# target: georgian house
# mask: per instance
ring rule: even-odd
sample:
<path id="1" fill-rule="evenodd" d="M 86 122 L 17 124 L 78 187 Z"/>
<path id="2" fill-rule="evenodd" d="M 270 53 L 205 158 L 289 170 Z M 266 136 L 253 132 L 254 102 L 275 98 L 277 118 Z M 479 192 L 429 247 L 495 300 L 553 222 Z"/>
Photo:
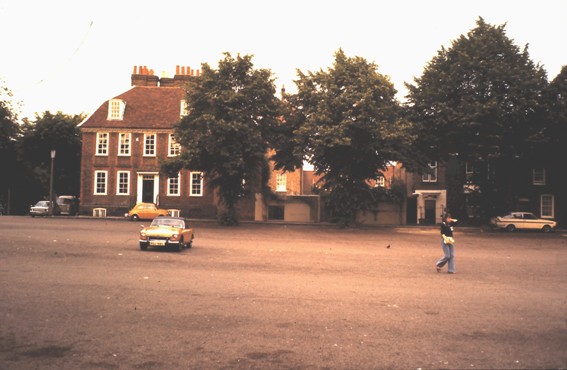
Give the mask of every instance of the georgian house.
<path id="1" fill-rule="evenodd" d="M 131 89 L 105 102 L 80 125 L 82 136 L 81 191 L 81 213 L 90 214 L 95 210 L 104 209 L 106 215 L 122 215 L 137 203 L 143 202 L 154 203 L 161 208 L 170 209 L 179 212 L 182 216 L 196 218 L 214 218 L 216 214 L 217 197 L 206 185 L 206 175 L 197 171 L 183 170 L 175 177 L 167 177 L 159 173 L 160 163 L 167 159 L 178 155 L 182 149 L 175 139 L 173 127 L 186 112 L 184 87 L 188 79 L 200 73 L 188 67 L 178 67 L 173 78 L 159 78 L 145 67 L 135 67 L 131 79 Z M 244 216 L 253 217 L 253 206 L 244 207 Z"/>

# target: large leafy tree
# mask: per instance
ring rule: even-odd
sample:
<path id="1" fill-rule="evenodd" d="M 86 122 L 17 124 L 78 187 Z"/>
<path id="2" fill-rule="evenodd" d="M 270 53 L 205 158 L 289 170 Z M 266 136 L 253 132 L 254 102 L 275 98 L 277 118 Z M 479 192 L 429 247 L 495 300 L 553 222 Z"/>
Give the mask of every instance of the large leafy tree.
<path id="1" fill-rule="evenodd" d="M 290 163 L 297 165 L 301 159 L 309 161 L 314 167 L 316 173 L 322 176 L 321 187 L 328 192 L 328 207 L 334 220 L 347 225 L 354 222 L 359 211 L 366 210 L 376 205 L 376 193 L 369 187 L 368 180 L 376 178 L 391 160 L 409 159 L 402 154 L 412 145 L 408 127 L 399 121 L 399 105 L 395 97 L 396 91 L 388 77 L 378 73 L 376 64 L 368 62 L 360 57 L 347 57 L 341 49 L 336 52 L 333 66 L 327 70 L 304 73 L 298 70 L 297 94 L 287 98 L 288 114 L 285 122 L 281 124 L 281 136 L 288 136 L 290 140 L 280 140 L 280 153 L 274 158 L 282 168 L 289 168 Z M 290 125 L 286 132 L 285 125 Z"/>
<path id="2" fill-rule="evenodd" d="M 50 150 L 55 150 L 53 187 L 55 194 L 79 195 L 80 191 L 81 134 L 77 125 L 85 118 L 81 115 L 68 115 L 61 112 L 53 113 L 47 111 L 40 115 L 36 114 L 34 122 L 25 120 L 22 127 L 23 133 L 20 146 L 23 159 L 35 176 L 35 181 L 39 184 L 44 196 L 49 193 L 49 187 L 51 160 Z"/>
<path id="3" fill-rule="evenodd" d="M 275 87 L 271 71 L 267 69 L 255 69 L 250 55 L 232 57 L 230 53 L 225 53 L 224 59 L 219 61 L 217 70 L 203 63 L 201 75 L 190 80 L 187 87 L 187 97 L 188 114 L 177 124 L 175 134 L 177 139 L 184 148 L 181 155 L 177 160 L 167 162 L 161 167 L 165 173 L 172 174 L 183 167 L 205 172 L 209 185 L 217 191 L 223 209 L 218 216 L 222 224 L 232 224 L 237 222 L 236 206 L 239 200 L 248 195 L 252 187 L 258 184 L 258 178 L 266 164 L 266 155 L 269 147 L 268 142 L 270 128 L 274 125 L 280 114 L 279 100 L 275 96 Z"/>
<path id="4" fill-rule="evenodd" d="M 20 128 L 17 122 L 17 116 L 11 100 L 12 95 L 10 90 L 3 84 L 0 87 L 0 175 L 0 202 L 6 207 L 11 206 L 12 191 L 17 186 L 15 181 L 17 177 L 15 175 L 18 171 L 18 164 L 16 146 L 20 133 Z"/>
<path id="5" fill-rule="evenodd" d="M 474 163 L 485 172 L 477 180 L 479 201 L 484 209 L 506 199 L 505 194 L 510 185 L 507 181 L 512 177 L 506 172 L 513 168 L 511 164 L 515 159 L 527 156 L 533 147 L 534 139 L 541 133 L 542 127 L 534 119 L 534 113 L 540 109 L 540 97 L 547 83 L 546 74 L 542 67 L 530 61 L 527 45 L 522 51 L 506 36 L 505 25 L 492 26 L 479 17 L 475 29 L 453 41 L 450 49 L 442 48 L 426 66 L 421 77 L 415 79 L 414 84 L 406 84 L 408 89 L 408 110 L 410 119 L 417 125 L 419 133 L 417 147 L 432 160 L 447 160 L 457 157 L 461 163 Z M 448 180 L 456 182 L 447 186 L 457 189 L 463 189 L 464 176 Z M 497 177 L 487 176 L 486 169 L 496 169 Z M 501 204 L 500 208 L 506 208 L 506 204 Z M 458 208 L 457 201 L 452 208 Z"/>

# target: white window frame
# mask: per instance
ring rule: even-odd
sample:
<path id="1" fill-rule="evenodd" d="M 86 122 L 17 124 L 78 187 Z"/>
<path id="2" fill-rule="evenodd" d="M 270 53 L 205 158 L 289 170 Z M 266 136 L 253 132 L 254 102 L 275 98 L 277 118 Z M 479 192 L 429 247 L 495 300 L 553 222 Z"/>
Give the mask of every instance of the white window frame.
<path id="1" fill-rule="evenodd" d="M 203 177 L 203 172 L 191 172 L 190 175 L 190 196 L 199 197 L 203 196 L 203 181 L 204 175 Z M 196 176 L 200 176 L 200 180 L 197 187 L 196 184 L 197 184 L 194 178 Z"/>
<path id="2" fill-rule="evenodd" d="M 117 171 L 116 184 L 116 195 L 130 195 L 130 171 Z M 122 192 L 121 189 L 121 185 L 126 185 L 125 186 L 126 188 L 126 192 Z M 121 175 L 126 175 L 125 178 L 126 182 L 124 183 Z"/>
<path id="3" fill-rule="evenodd" d="M 178 173 L 176 177 L 168 177 L 167 182 L 167 195 L 170 196 L 180 196 L 181 182 L 181 177 L 179 173 Z M 177 182 L 174 193 L 173 191 L 172 193 L 172 185 L 174 185 L 171 180 L 176 180 Z"/>
<path id="4" fill-rule="evenodd" d="M 155 157 L 157 154 L 157 134 L 155 133 L 146 133 L 148 134 L 144 134 L 144 147 L 143 156 L 146 157 Z M 153 144 L 149 145 L 148 144 L 148 140 L 153 137 Z"/>
<path id="5" fill-rule="evenodd" d="M 184 118 L 183 117 L 188 115 L 188 106 L 187 101 L 183 99 L 183 100 L 180 101 L 180 118 Z"/>
<path id="6" fill-rule="evenodd" d="M 131 144 L 132 142 L 131 137 L 131 133 L 119 133 L 118 136 L 118 156 L 130 156 L 131 154 Z"/>
<path id="7" fill-rule="evenodd" d="M 540 197 L 540 214 L 542 218 L 553 218 L 555 217 L 554 212 L 554 202 L 554 195 L 550 194 L 541 194 Z M 549 199 L 549 205 L 545 200 L 545 199 Z M 547 212 L 549 208 L 550 212 Z"/>
<path id="8" fill-rule="evenodd" d="M 108 156 L 109 140 L 109 133 L 107 132 L 97 132 L 96 137 L 96 156 Z"/>
<path id="9" fill-rule="evenodd" d="M 385 176 L 381 175 L 380 175 L 376 177 L 375 183 L 375 187 L 385 187 L 386 183 L 386 181 Z"/>
<path id="10" fill-rule="evenodd" d="M 546 185 L 546 173 L 545 168 L 541 167 L 537 167 L 539 168 L 533 168 L 532 173 L 532 184 L 535 185 Z"/>
<path id="11" fill-rule="evenodd" d="M 280 173 L 276 174 L 276 192 L 287 192 L 287 178 L 286 173 Z"/>
<path id="12" fill-rule="evenodd" d="M 429 169 L 430 169 L 429 173 L 423 174 L 422 177 L 422 182 L 426 182 L 435 183 L 438 181 L 438 174 L 437 169 L 438 171 L 438 166 L 437 161 L 433 161 L 428 163 Z"/>
<path id="13" fill-rule="evenodd" d="M 119 99 L 113 99 L 109 100 L 108 110 L 108 114 L 107 119 L 110 120 L 123 120 L 124 113 L 125 109 L 125 103 L 123 100 Z"/>
<path id="14" fill-rule="evenodd" d="M 94 174 L 94 187 L 93 191 L 94 195 L 107 195 L 108 187 L 108 171 L 95 171 Z M 99 191 L 99 175 L 101 175 L 103 180 L 102 184 L 104 188 L 103 191 Z"/>
<path id="15" fill-rule="evenodd" d="M 175 138 L 174 134 L 169 134 L 168 151 L 168 156 L 170 157 L 174 157 L 179 155 L 181 150 L 181 146 L 175 139 Z"/>

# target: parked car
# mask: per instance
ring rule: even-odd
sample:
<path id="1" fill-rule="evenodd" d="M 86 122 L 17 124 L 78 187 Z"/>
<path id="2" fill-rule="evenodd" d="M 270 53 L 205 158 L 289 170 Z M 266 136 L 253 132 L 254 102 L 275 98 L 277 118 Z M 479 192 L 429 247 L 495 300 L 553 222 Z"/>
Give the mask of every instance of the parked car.
<path id="1" fill-rule="evenodd" d="M 48 216 L 49 214 L 49 207 L 50 201 L 44 200 L 40 201 L 39 201 L 34 205 L 30 207 L 30 211 L 29 213 L 31 217 L 40 216 Z M 59 206 L 58 208 L 57 203 L 53 203 L 53 215 L 59 215 L 60 213 Z"/>
<path id="2" fill-rule="evenodd" d="M 73 216 L 78 214 L 78 210 L 79 202 L 78 198 L 76 196 L 66 195 L 62 195 L 57 198 L 56 202 L 60 209 L 60 214 L 65 215 L 69 215 Z"/>
<path id="3" fill-rule="evenodd" d="M 175 217 L 166 216 L 155 218 L 149 227 L 141 226 L 139 241 L 140 249 L 145 250 L 150 246 L 164 248 L 173 247 L 175 250 L 180 251 L 184 248 L 191 248 L 194 237 L 193 229 L 189 226 L 189 222 L 185 219 L 180 217 Z"/>
<path id="4" fill-rule="evenodd" d="M 155 204 L 151 203 L 138 203 L 127 213 L 125 215 L 126 218 L 130 218 L 131 220 L 136 221 L 142 219 L 146 219 L 151 220 L 157 217 L 164 216 L 168 216 L 168 210 L 158 208 Z"/>
<path id="5" fill-rule="evenodd" d="M 540 230 L 544 232 L 549 232 L 558 225 L 555 220 L 539 218 L 532 213 L 528 212 L 512 212 L 504 216 L 496 217 L 491 220 L 492 225 L 500 229 L 504 229 L 511 232 L 517 229 L 522 230 L 527 229 L 536 230 Z"/>

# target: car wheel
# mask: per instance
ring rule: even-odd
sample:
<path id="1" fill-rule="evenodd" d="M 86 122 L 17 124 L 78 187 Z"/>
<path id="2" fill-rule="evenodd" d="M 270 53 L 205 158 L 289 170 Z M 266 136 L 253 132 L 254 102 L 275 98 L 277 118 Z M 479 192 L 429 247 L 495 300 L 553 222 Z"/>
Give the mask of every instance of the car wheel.
<path id="1" fill-rule="evenodd" d="M 140 243 L 140 249 L 143 251 L 147 250 L 148 246 L 146 243 Z"/>
<path id="2" fill-rule="evenodd" d="M 543 232 L 545 233 L 549 233 L 551 231 L 551 227 L 548 225 L 544 225 L 542 229 Z"/>
<path id="3" fill-rule="evenodd" d="M 192 240 L 185 246 L 188 248 L 192 248 L 192 246 L 193 240 Z"/>
<path id="4" fill-rule="evenodd" d="M 181 252 L 182 251 L 184 247 L 184 242 L 182 238 L 178 244 L 177 243 L 176 250 L 177 252 Z"/>
<path id="5" fill-rule="evenodd" d="M 515 225 L 511 224 L 507 226 L 506 229 L 508 232 L 512 232 L 515 231 L 516 228 Z"/>
<path id="6" fill-rule="evenodd" d="M 133 221 L 137 221 L 139 220 L 139 216 L 136 214 L 135 214 L 131 216 L 131 220 Z"/>

